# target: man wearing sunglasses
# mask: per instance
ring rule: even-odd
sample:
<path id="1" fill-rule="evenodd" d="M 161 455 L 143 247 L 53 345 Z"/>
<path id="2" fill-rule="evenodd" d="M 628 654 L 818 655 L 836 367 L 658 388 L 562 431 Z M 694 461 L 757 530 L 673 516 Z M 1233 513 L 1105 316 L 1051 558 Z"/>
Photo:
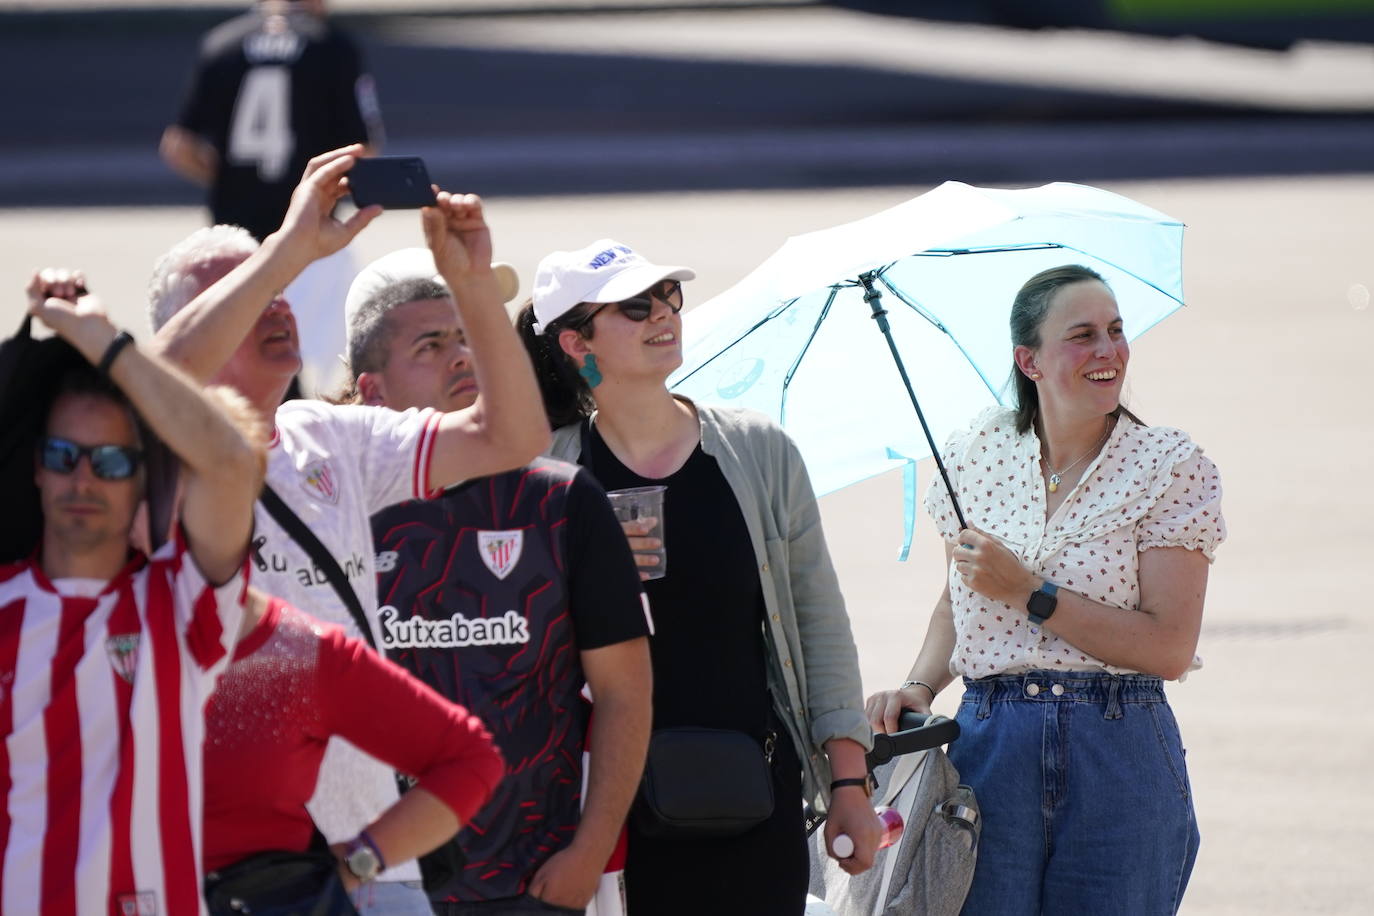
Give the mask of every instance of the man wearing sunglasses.
<path id="1" fill-rule="evenodd" d="M 647 640 L 650 629 L 630 551 L 603 491 L 590 474 L 570 464 L 540 457 L 526 467 L 452 486 L 433 500 L 403 502 L 374 515 L 383 647 L 391 658 L 484 721 L 502 751 L 508 770 L 492 798 L 450 843 L 425 860 L 425 885 L 438 916 L 582 911 L 601 885 L 618 900 L 618 873 L 603 877 L 640 778 L 650 727 L 651 670 Z M 426 249 L 396 251 L 367 267 L 354 282 L 347 299 L 349 360 L 359 402 L 395 408 L 430 407 L 451 412 L 472 406 L 479 394 L 475 366 L 457 306 Z M 579 695 L 584 683 L 591 689 L 594 713 Z M 591 744 L 590 762 L 583 766 L 583 748 Z"/>
<path id="2" fill-rule="evenodd" d="M 29 284 L 29 312 L 74 348 L 87 363 L 59 346 L 46 349 L 53 359 L 71 363 L 52 390 L 31 393 L 50 402 L 32 454 L 42 522 L 37 548 L 28 559 L 0 568 L 0 724 L 4 750 L 0 770 L 7 807 L 0 829 L 0 911 L 8 913 L 194 913 L 200 911 L 200 811 L 202 708 L 233 647 L 244 619 L 245 566 L 263 454 L 209 396 L 112 327 L 93 300 L 78 297 L 83 281 L 67 272 L 43 271 Z M 184 490 L 179 524 L 172 540 L 150 558 L 130 548 L 131 529 L 148 480 L 137 418 L 179 458 Z"/>
<path id="3" fill-rule="evenodd" d="M 160 264 L 153 278 L 150 301 L 159 330 L 154 344 L 201 382 L 214 380 L 238 390 L 274 430 L 268 453 L 267 485 L 334 558 L 341 587 L 351 590 L 378 646 L 376 566 L 369 516 L 390 504 L 433 495 L 454 482 L 518 467 L 538 455 L 550 439 L 531 368 L 504 309 L 500 273 L 491 266 L 491 238 L 478 197 L 438 192 L 436 206 L 421 210 L 421 226 L 440 273 L 456 293 L 471 347 L 483 357 L 475 370 L 482 396 L 471 407 L 446 413 L 430 409 L 399 411 L 370 406 L 339 406 L 313 401 L 280 402 L 300 364 L 300 342 L 289 304 L 278 295 L 306 265 L 343 247 L 381 212 L 370 206 L 341 223 L 331 213 L 348 191 L 346 176 L 363 147 L 354 145 L 313 158 L 297 188 L 282 227 L 259 246 L 249 237 L 231 249 L 173 252 L 180 265 Z M 255 585 L 357 637 L 365 636 L 341 592 L 307 552 L 265 509 L 258 512 L 254 545 Z M 309 811 L 330 843 L 349 842 L 398 798 L 391 770 L 336 739 L 327 752 Z M 362 908 L 395 916 L 430 912 L 413 862 L 385 871 L 361 893 Z"/>

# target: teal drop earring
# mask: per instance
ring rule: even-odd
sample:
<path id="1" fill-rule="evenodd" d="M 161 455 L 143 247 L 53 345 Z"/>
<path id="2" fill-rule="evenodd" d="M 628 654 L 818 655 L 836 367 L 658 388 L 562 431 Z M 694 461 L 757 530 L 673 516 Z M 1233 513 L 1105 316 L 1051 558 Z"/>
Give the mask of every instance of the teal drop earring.
<path id="1" fill-rule="evenodd" d="M 603 378 L 597 366 L 595 354 L 588 354 L 585 359 L 584 363 L 578 371 L 579 375 L 585 380 L 589 388 L 593 389 L 602 383 Z"/>

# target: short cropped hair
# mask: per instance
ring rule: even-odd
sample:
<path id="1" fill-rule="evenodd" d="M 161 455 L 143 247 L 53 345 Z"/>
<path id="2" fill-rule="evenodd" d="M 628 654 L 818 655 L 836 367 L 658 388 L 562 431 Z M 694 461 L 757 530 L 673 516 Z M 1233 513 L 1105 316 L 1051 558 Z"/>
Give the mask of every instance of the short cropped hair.
<path id="1" fill-rule="evenodd" d="M 192 274 L 198 266 L 219 258 L 253 254 L 260 245 L 247 230 L 237 226 L 221 224 L 199 229 L 175 245 L 158 259 L 149 282 L 148 293 L 148 316 L 153 331 L 157 332 L 182 308 L 188 304 L 202 291 Z"/>
<path id="2" fill-rule="evenodd" d="M 387 367 L 392 331 L 388 318 L 394 309 L 411 302 L 435 299 L 451 299 L 451 293 L 445 285 L 433 279 L 423 278 L 408 278 L 391 282 L 381 287 L 360 305 L 350 318 L 347 334 L 349 370 L 354 380 L 362 373 L 384 371 Z"/>
<path id="3" fill-rule="evenodd" d="M 75 396 L 93 397 L 105 400 L 126 411 L 135 419 L 136 414 L 126 394 L 106 376 L 93 366 L 85 363 L 71 367 L 61 374 L 56 383 L 45 395 L 44 428 L 42 435 L 46 435 L 47 425 L 50 421 L 54 406 L 64 397 Z"/>

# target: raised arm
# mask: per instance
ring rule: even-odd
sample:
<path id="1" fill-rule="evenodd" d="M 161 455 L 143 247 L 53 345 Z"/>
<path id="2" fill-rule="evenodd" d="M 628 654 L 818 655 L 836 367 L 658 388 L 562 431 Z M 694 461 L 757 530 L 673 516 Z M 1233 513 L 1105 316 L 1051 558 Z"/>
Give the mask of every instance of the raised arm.
<path id="1" fill-rule="evenodd" d="M 480 395 L 472 407 L 446 414 L 441 421 L 433 453 L 428 489 L 437 489 L 471 477 L 488 475 L 523 465 L 548 448 L 550 432 L 529 358 L 516 333 L 502 301 L 497 280 L 491 269 L 492 243 L 480 199 L 475 195 L 453 195 L 439 190 L 437 206 L 422 210 L 423 230 L 438 269 L 454 296 L 474 363 Z"/>
<path id="2" fill-rule="evenodd" d="M 340 250 L 382 211 L 376 206 L 360 210 L 343 223 L 332 216 L 333 207 L 348 191 L 346 174 L 364 148 L 359 143 L 312 158 L 294 194 L 281 228 L 270 236 L 255 253 L 179 311 L 156 335 L 152 347 L 202 383 L 210 380 L 229 359 L 273 298 L 315 260 Z"/>
<path id="3" fill-rule="evenodd" d="M 126 394 L 142 419 L 177 456 L 183 465 L 185 486 L 181 520 L 194 561 L 210 583 L 223 583 L 233 576 L 245 558 L 253 522 L 253 505 L 261 485 L 264 461 L 261 448 L 250 443 L 234 422 L 189 379 L 157 357 L 127 343 L 109 366 L 110 377 Z M 30 313 L 59 334 L 93 364 L 98 366 L 118 334 L 93 297 L 77 298 L 74 285 L 54 280 L 56 272 L 35 273 L 28 289 Z"/>

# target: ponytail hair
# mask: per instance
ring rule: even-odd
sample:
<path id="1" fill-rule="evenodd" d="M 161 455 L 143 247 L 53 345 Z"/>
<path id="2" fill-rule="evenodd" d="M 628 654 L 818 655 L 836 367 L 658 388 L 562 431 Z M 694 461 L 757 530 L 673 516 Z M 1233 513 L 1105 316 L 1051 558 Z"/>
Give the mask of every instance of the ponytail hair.
<path id="1" fill-rule="evenodd" d="M 520 308 L 516 320 L 517 331 L 531 359 L 548 421 L 552 429 L 578 423 L 590 416 L 596 407 L 590 389 L 570 357 L 563 351 L 558 342 L 559 332 L 570 327 L 588 339 L 593 335 L 591 324 L 578 327 L 587 310 L 581 303 L 548 325 L 542 335 L 534 331 L 535 318 L 532 298 Z"/>

